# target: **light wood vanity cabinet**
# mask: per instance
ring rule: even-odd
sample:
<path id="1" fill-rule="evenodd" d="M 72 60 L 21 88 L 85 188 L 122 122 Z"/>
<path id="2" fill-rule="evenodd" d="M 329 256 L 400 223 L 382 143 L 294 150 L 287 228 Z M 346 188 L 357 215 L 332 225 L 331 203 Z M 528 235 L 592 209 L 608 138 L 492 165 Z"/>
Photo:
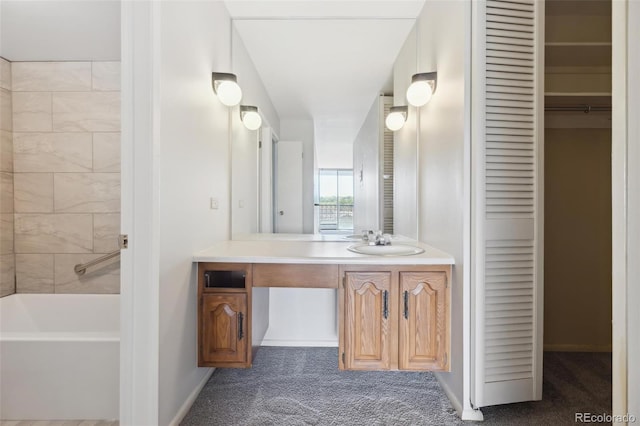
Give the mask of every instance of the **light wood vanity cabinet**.
<path id="1" fill-rule="evenodd" d="M 213 293 L 203 295 L 201 304 L 202 340 L 201 346 L 202 350 L 201 356 L 204 363 L 246 363 L 247 357 L 246 319 L 247 311 L 247 297 L 245 293 Z"/>
<path id="2" fill-rule="evenodd" d="M 252 332 L 251 328 L 252 314 L 252 264 L 201 262 L 198 266 L 198 367 L 251 367 L 253 351 L 258 349 L 252 345 Z"/>
<path id="3" fill-rule="evenodd" d="M 358 370 L 387 370 L 391 369 L 414 370 L 449 371 L 449 288 L 448 284 L 450 267 L 430 267 L 427 271 L 396 268 L 371 272 L 348 270 L 344 271 L 344 289 L 342 302 L 343 318 L 341 329 L 340 347 L 342 355 L 340 368 Z"/>
<path id="4" fill-rule="evenodd" d="M 446 272 L 400 272 L 400 302 L 401 308 L 399 324 L 399 368 L 405 370 L 421 370 L 448 371 L 448 291 L 447 276 Z"/>
<path id="5" fill-rule="evenodd" d="M 343 351 L 345 355 L 344 362 L 346 369 L 369 370 L 380 370 L 389 369 L 391 364 L 390 356 L 392 343 L 389 339 L 393 338 L 391 331 L 393 322 L 390 317 L 398 314 L 392 307 L 391 299 L 393 290 L 391 272 L 346 272 L 345 277 L 345 319 L 344 323 L 345 341 Z"/>
<path id="6" fill-rule="evenodd" d="M 339 368 L 358 370 L 418 370 L 449 371 L 449 343 L 450 265 L 380 266 L 373 265 L 255 264 L 200 262 L 198 269 L 198 365 L 205 367 L 251 367 L 252 361 L 268 327 L 268 287 L 337 288 L 339 307 Z"/>

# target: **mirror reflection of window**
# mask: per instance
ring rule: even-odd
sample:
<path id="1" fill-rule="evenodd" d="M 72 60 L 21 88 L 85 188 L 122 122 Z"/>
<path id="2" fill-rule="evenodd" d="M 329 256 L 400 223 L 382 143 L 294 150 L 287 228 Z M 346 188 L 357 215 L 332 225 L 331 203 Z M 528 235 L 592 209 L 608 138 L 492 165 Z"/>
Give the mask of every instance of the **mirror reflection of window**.
<path id="1" fill-rule="evenodd" d="M 325 233 L 332 233 L 353 232 L 353 169 L 324 169 L 320 168 L 318 172 L 318 200 L 317 207 L 319 210 L 319 231 Z"/>

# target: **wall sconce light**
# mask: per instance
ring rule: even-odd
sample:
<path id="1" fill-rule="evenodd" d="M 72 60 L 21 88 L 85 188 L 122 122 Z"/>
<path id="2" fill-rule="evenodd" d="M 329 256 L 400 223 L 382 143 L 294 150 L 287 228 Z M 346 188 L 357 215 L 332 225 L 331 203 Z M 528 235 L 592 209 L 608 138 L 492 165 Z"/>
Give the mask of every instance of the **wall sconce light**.
<path id="1" fill-rule="evenodd" d="M 256 130 L 260 128 L 262 123 L 262 118 L 258 112 L 258 108 L 254 106 L 248 106 L 240 105 L 240 111 L 241 119 L 245 127 L 250 130 Z"/>
<path id="2" fill-rule="evenodd" d="M 227 106 L 232 107 L 238 105 L 242 98 L 242 91 L 240 87 L 237 83 L 237 76 L 230 73 L 220 73 L 212 72 L 212 83 L 213 89 L 221 103 Z"/>
<path id="3" fill-rule="evenodd" d="M 428 103 L 436 89 L 437 81 L 437 72 L 431 72 L 427 73 L 420 73 L 412 75 L 412 82 L 408 89 L 407 88 L 406 96 L 408 103 L 415 107 L 419 107 Z"/>
<path id="4" fill-rule="evenodd" d="M 387 128 L 392 131 L 396 131 L 402 128 L 406 122 L 408 110 L 408 106 L 394 106 L 390 108 L 390 112 L 387 116 L 385 122 Z"/>

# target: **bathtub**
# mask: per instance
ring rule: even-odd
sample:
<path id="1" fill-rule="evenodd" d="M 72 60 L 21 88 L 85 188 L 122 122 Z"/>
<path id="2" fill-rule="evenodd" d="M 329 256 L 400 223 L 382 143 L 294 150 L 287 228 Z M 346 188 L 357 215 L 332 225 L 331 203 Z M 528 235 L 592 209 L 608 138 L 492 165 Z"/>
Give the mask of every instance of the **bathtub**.
<path id="1" fill-rule="evenodd" d="M 0 299 L 0 419 L 5 420 L 26 420 L 119 419 L 119 295 L 14 294 Z"/>

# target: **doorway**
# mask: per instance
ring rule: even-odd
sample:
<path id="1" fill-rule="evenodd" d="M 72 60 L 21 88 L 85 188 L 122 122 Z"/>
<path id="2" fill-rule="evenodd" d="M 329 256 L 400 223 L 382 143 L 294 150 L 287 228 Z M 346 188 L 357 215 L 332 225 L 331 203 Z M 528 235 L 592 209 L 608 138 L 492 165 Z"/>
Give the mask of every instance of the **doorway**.
<path id="1" fill-rule="evenodd" d="M 274 233 L 303 233 L 303 145 L 301 141 L 277 141 L 273 146 L 273 167 L 275 171 L 274 190 Z"/>
<path id="2" fill-rule="evenodd" d="M 353 181 L 353 169 L 328 169 L 320 168 L 318 171 L 318 202 L 316 205 L 318 209 L 319 221 L 319 231 L 322 233 L 353 233 L 354 228 L 353 223 L 354 190 Z"/>
<path id="3" fill-rule="evenodd" d="M 580 7 L 570 7 L 569 2 L 553 0 L 546 3 L 545 24 L 545 133 L 544 174 L 545 178 L 544 241 L 545 264 L 544 283 L 544 343 L 545 359 L 571 360 L 578 356 L 589 362 L 579 368 L 585 373 L 597 374 L 606 380 L 598 381 L 598 393 L 611 395 L 612 307 L 612 248 L 611 89 L 612 7 L 611 0 L 598 0 L 581 3 Z M 611 400 L 605 410 L 611 414 Z"/>

